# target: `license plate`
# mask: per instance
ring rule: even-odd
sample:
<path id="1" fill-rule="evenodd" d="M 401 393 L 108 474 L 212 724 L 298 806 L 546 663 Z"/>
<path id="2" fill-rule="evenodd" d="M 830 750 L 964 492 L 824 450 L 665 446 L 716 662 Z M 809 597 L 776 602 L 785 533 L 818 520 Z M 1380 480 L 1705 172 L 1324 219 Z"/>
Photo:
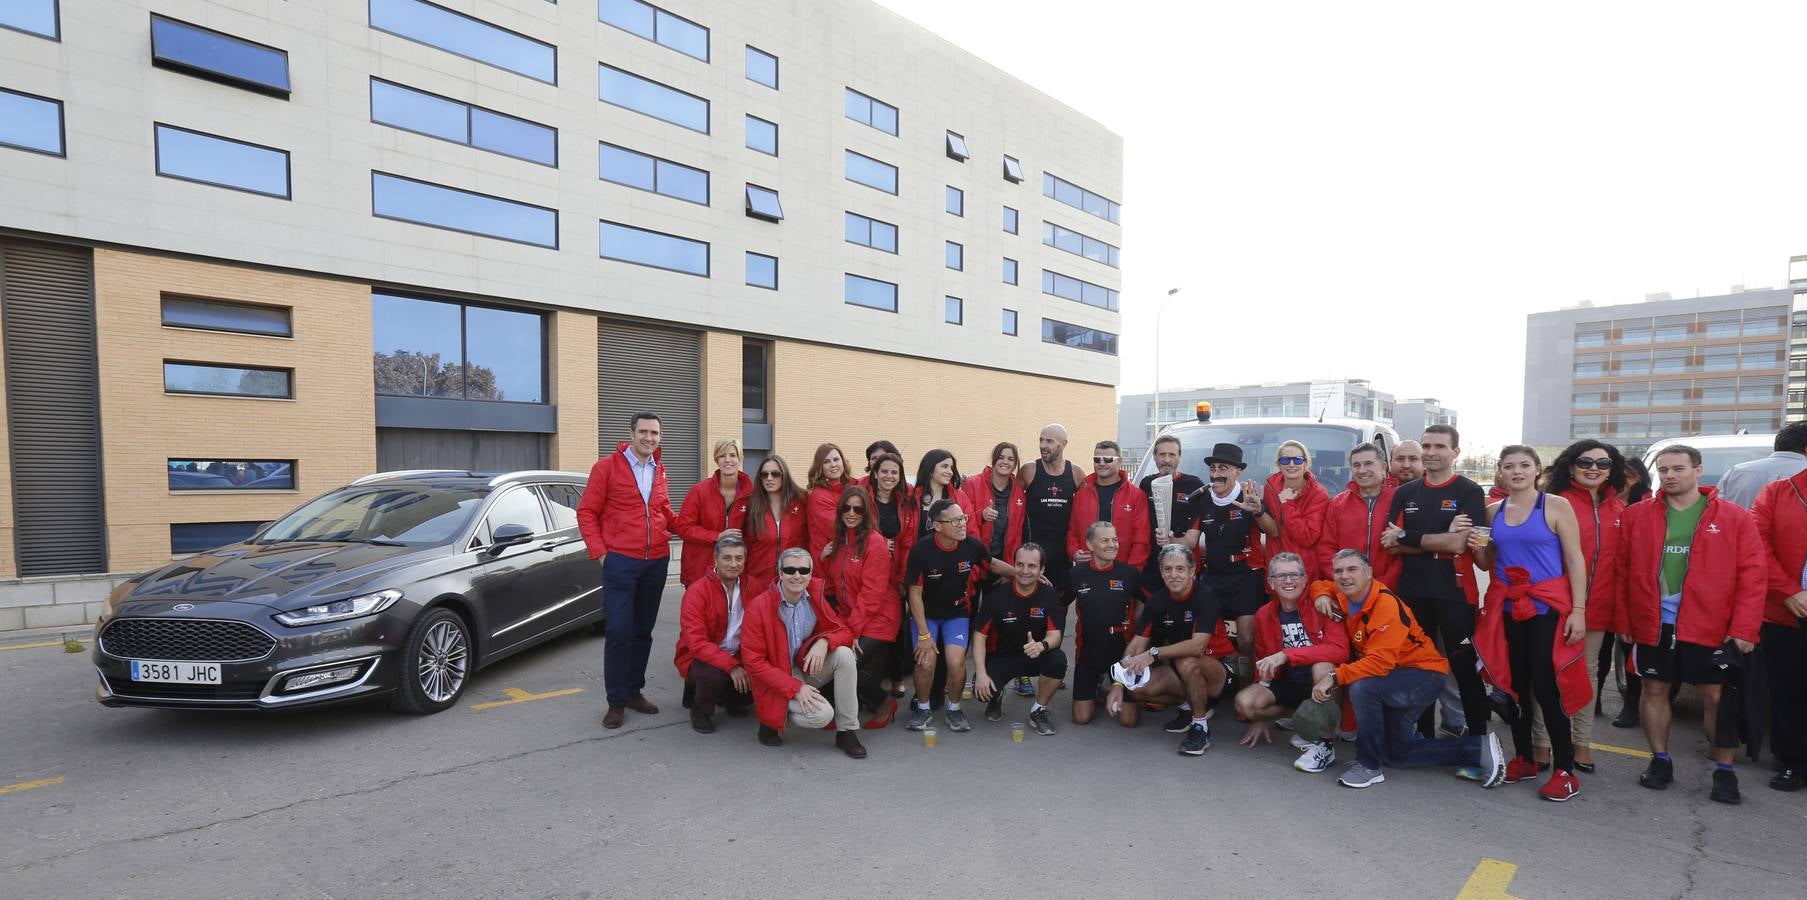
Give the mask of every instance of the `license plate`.
<path id="1" fill-rule="evenodd" d="M 131 680 L 137 682 L 154 682 L 188 684 L 212 684 L 217 685 L 221 683 L 221 665 L 217 663 L 168 662 L 132 660 L 131 665 Z"/>

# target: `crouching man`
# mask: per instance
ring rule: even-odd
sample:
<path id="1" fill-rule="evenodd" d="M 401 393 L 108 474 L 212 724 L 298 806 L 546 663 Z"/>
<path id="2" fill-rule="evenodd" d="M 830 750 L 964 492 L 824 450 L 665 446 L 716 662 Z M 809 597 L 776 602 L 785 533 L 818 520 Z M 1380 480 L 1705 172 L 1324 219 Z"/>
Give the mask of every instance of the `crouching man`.
<path id="1" fill-rule="evenodd" d="M 1157 554 L 1163 583 L 1151 591 L 1120 669 L 1134 680 L 1147 679 L 1131 692 L 1120 679 L 1113 684 L 1107 699 L 1107 711 L 1126 726 L 1134 726 L 1139 718 L 1138 703 L 1187 704 L 1165 730 L 1185 735 L 1177 751 L 1183 755 L 1200 756 L 1212 745 L 1206 715 L 1212 701 L 1234 685 L 1234 676 L 1220 654 L 1231 652 L 1227 639 L 1219 633 L 1221 620 L 1217 598 L 1198 583 L 1191 550 L 1180 544 L 1168 544 Z"/>
<path id="2" fill-rule="evenodd" d="M 858 738 L 857 664 L 851 630 L 826 601 L 821 581 L 812 579 L 813 564 L 807 549 L 789 548 L 780 553 L 777 585 L 752 602 L 742 627 L 741 662 L 751 680 L 756 715 L 760 723 L 758 741 L 768 747 L 782 746 L 786 717 L 806 729 L 821 729 L 833 720 L 837 730 L 835 745 L 853 759 L 865 758 L 866 752 Z M 832 704 L 819 690 L 831 684 L 833 695 Z"/>
<path id="3" fill-rule="evenodd" d="M 1236 709 L 1250 724 L 1240 744 L 1252 748 L 1262 741 L 1271 741 L 1271 723 L 1310 701 L 1314 685 L 1349 659 L 1348 633 L 1341 623 L 1319 612 L 1315 606 L 1301 603 L 1307 588 L 1305 563 L 1299 555 L 1285 551 L 1268 560 L 1267 579 L 1274 599 L 1262 606 L 1255 616 L 1256 682 L 1236 693 Z M 1303 752 L 1293 767 L 1307 773 L 1321 773 L 1335 762 L 1334 734 L 1323 735 L 1321 740 L 1310 740 L 1295 734 L 1292 744 Z"/>
<path id="4" fill-rule="evenodd" d="M 675 665 L 685 682 L 684 696 L 695 732 L 711 733 L 716 729 L 711 718 L 718 704 L 725 705 L 731 715 L 745 715 L 745 707 L 751 702 L 750 681 L 739 657 L 746 605 L 742 598 L 741 581 L 748 552 L 744 539 L 732 534 L 719 537 L 714 545 L 713 568 L 706 577 L 695 580 L 685 592 L 681 604 L 679 638 L 676 647 Z"/>

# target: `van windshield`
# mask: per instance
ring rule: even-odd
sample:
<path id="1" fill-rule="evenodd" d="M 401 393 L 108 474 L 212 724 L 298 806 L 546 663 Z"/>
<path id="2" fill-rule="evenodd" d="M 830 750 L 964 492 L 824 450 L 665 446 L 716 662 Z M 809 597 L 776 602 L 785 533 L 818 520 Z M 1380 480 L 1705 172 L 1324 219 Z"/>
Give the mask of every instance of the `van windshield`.
<path id="1" fill-rule="evenodd" d="M 1209 475 L 1204 461 L 1217 443 L 1233 443 L 1241 448 L 1247 467 L 1243 479 L 1263 481 L 1276 471 L 1274 460 L 1281 443 L 1295 440 L 1308 448 L 1314 474 L 1332 496 L 1343 491 L 1349 482 L 1348 453 L 1363 437 L 1356 428 L 1320 423 L 1290 423 L 1284 424 L 1228 421 L 1197 427 L 1177 428 L 1170 432 L 1182 442 L 1181 471 L 1195 475 L 1208 482 Z M 1157 471 L 1150 452 L 1136 475 L 1137 481 Z"/>

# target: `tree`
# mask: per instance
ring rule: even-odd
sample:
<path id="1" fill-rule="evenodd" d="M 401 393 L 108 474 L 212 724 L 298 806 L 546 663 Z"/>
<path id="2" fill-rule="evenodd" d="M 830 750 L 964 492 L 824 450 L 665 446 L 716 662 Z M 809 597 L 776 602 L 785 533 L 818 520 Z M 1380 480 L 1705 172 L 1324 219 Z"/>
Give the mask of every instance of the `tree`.
<path id="1" fill-rule="evenodd" d="M 373 364 L 376 392 L 380 394 L 494 400 L 507 399 L 497 384 L 494 371 L 488 367 L 441 361 L 440 354 L 398 349 L 391 353 L 373 352 Z"/>

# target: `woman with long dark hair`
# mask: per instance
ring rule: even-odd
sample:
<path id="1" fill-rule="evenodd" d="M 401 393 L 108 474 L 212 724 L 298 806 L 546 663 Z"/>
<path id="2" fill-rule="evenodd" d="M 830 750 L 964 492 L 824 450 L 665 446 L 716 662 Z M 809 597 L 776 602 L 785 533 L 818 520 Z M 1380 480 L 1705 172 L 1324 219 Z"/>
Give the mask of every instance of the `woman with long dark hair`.
<path id="1" fill-rule="evenodd" d="M 999 442 L 990 453 L 991 464 L 978 475 L 965 479 L 961 487 L 961 502 L 969 517 L 969 531 L 988 547 L 994 561 L 1001 561 L 1004 568 L 1011 569 L 1017 547 L 1021 546 L 1026 508 L 1025 492 L 1015 474 L 1020 461 L 1018 448 L 1011 442 Z M 994 565 L 993 576 L 1006 577 L 998 574 Z"/>
<path id="2" fill-rule="evenodd" d="M 959 472 L 954 454 L 944 449 L 934 449 L 925 454 L 920 463 L 914 489 L 915 500 L 918 513 L 917 538 L 930 534 L 933 524 L 926 512 L 936 502 L 943 499 L 960 500 L 958 492 L 965 481 Z"/>
<path id="3" fill-rule="evenodd" d="M 782 456 L 774 454 L 761 461 L 756 473 L 754 490 L 747 501 L 747 511 L 742 529 L 748 548 L 748 563 L 743 577 L 753 589 L 752 596 L 758 596 L 776 583 L 779 553 L 786 548 L 803 547 L 807 530 L 804 494 L 792 477 L 788 465 Z"/>
<path id="4" fill-rule="evenodd" d="M 822 562 L 824 547 L 834 538 L 837 517 L 836 510 L 844 487 L 852 482 L 844 455 L 838 446 L 832 443 L 823 443 L 817 448 L 806 476 L 806 510 L 808 543 L 806 547 L 817 562 Z"/>
<path id="5" fill-rule="evenodd" d="M 1625 460 L 1626 486 L 1624 492 L 1624 500 L 1627 505 L 1641 501 L 1649 497 L 1652 491 L 1651 480 L 1647 467 L 1641 458 L 1632 457 Z"/>
<path id="6" fill-rule="evenodd" d="M 899 616 L 893 651 L 885 662 L 882 672 L 893 681 L 892 697 L 902 697 L 911 672 L 912 661 L 909 657 L 908 625 L 902 615 L 904 597 L 903 578 L 908 557 L 916 539 L 919 514 L 911 489 L 903 480 L 904 462 L 894 453 L 882 452 L 874 459 L 870 490 L 874 511 L 871 515 L 874 529 L 886 539 L 892 560 L 889 589 Z"/>
<path id="7" fill-rule="evenodd" d="M 888 540 L 874 528 L 872 498 L 860 485 L 847 485 L 840 494 L 833 540 L 825 546 L 826 589 L 830 600 L 852 629 L 859 658 L 859 694 L 861 706 L 877 713 L 865 726 L 872 729 L 886 727 L 895 713 L 896 705 L 878 684 L 889 658 L 902 620 L 901 608 L 891 587 L 891 556 Z"/>

